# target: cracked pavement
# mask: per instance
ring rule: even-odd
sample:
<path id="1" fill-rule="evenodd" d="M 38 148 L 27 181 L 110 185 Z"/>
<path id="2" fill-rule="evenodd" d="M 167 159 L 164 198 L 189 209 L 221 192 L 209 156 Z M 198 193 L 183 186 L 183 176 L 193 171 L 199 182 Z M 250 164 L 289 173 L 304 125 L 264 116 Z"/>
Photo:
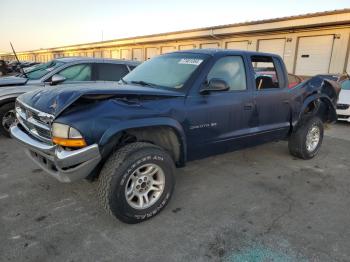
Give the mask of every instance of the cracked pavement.
<path id="1" fill-rule="evenodd" d="M 188 163 L 187 167 L 177 170 L 177 184 L 172 200 L 165 210 L 149 221 L 136 225 L 123 224 L 106 214 L 98 204 L 96 194 L 96 184 L 82 181 L 71 184 L 61 184 L 37 168 L 25 155 L 21 147 L 11 140 L 0 137 L 0 261 L 173 261 L 349 261 L 350 253 L 350 161 L 350 124 L 338 123 L 328 127 L 320 154 L 314 159 L 307 161 L 296 159 L 289 155 L 286 141 L 277 142 Z"/>

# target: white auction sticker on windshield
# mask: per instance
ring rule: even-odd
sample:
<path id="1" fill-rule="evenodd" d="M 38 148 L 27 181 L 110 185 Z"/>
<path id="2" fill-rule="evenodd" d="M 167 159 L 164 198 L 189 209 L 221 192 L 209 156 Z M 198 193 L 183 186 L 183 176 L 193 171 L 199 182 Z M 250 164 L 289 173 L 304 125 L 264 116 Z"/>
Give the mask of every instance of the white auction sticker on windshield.
<path id="1" fill-rule="evenodd" d="M 204 61 L 201 59 L 196 59 L 184 58 L 182 59 L 177 63 L 181 64 L 196 65 L 198 66 L 199 65 Z"/>

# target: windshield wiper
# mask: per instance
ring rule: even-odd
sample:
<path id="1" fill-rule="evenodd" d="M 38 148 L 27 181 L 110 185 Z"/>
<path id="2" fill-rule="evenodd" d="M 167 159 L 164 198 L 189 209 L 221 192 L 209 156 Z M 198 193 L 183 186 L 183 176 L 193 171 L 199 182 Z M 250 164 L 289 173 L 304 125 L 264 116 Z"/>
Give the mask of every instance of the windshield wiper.
<path id="1" fill-rule="evenodd" d="M 155 84 L 143 81 L 131 81 L 131 83 L 144 86 L 158 86 L 156 85 Z"/>
<path id="2" fill-rule="evenodd" d="M 129 84 L 128 83 L 125 79 L 124 81 L 124 78 L 121 78 L 120 81 L 125 84 Z"/>

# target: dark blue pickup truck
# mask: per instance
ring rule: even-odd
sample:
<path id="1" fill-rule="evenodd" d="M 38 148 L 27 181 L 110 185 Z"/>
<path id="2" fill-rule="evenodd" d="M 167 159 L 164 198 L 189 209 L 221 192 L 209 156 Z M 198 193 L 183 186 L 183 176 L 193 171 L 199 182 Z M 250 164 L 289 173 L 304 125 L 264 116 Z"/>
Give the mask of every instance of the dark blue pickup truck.
<path id="1" fill-rule="evenodd" d="M 230 50 L 191 50 L 161 55 L 142 64 L 117 83 L 96 83 L 83 85 L 75 84 L 59 88 L 43 89 L 21 95 L 16 102 L 17 124 L 11 128 L 11 135 L 24 145 L 30 157 L 43 169 L 63 183 L 85 178 L 98 181 L 98 195 L 104 207 L 114 216 L 127 223 L 138 223 L 154 216 L 166 206 L 174 189 L 174 170 L 191 160 L 276 140 L 288 139 L 290 154 L 307 160 L 315 156 L 319 150 L 323 139 L 323 123 L 337 120 L 335 107 L 339 92 L 338 84 L 320 77 L 315 77 L 293 88 L 288 88 L 287 72 L 281 57 L 271 54 Z"/>

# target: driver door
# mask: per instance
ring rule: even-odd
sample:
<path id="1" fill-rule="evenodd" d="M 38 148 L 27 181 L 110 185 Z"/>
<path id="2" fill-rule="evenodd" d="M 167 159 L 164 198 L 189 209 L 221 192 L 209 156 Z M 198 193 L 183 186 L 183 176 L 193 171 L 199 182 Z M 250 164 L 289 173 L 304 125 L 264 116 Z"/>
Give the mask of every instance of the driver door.
<path id="1" fill-rule="evenodd" d="M 239 145 L 239 141 L 245 134 L 250 132 L 250 123 L 253 113 L 253 101 L 252 94 L 248 86 L 246 74 L 246 64 L 244 58 L 240 56 L 226 56 L 218 59 L 211 68 L 206 78 L 206 85 L 211 79 L 215 78 L 223 80 L 228 84 L 229 90 L 225 91 L 211 92 L 207 94 L 199 94 L 196 96 L 189 96 L 186 101 L 187 117 L 188 124 L 186 132 L 187 136 L 189 156 L 192 158 L 201 158 L 210 155 L 224 152 L 231 149 L 235 145 Z"/>

